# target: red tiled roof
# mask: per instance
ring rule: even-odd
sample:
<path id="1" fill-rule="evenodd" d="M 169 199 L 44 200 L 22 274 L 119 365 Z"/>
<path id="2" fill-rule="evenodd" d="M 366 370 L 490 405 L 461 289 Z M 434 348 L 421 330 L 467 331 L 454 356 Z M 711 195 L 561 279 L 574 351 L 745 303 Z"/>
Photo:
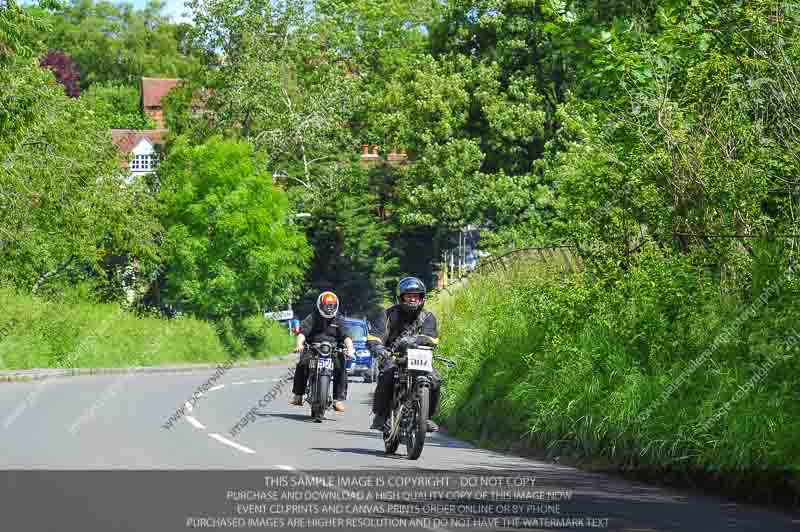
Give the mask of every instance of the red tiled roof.
<path id="1" fill-rule="evenodd" d="M 116 129 L 111 129 L 112 141 L 124 155 L 128 155 L 138 145 L 141 140 L 146 138 L 153 144 L 164 144 L 164 138 L 168 130 L 166 129 L 142 130 Z"/>
<path id="2" fill-rule="evenodd" d="M 149 78 L 143 77 L 141 81 L 142 100 L 144 107 L 161 107 L 161 99 L 168 94 L 171 89 L 178 85 L 182 81 L 178 79 Z"/>

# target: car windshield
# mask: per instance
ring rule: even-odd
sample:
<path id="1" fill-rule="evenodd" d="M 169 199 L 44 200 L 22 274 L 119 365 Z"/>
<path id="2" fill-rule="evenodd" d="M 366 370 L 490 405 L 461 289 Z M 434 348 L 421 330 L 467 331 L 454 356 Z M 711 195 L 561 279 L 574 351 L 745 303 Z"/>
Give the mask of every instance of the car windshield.
<path id="1" fill-rule="evenodd" d="M 346 334 L 355 342 L 366 342 L 367 338 L 367 332 L 366 328 L 364 324 L 359 322 L 349 322 L 345 324 Z"/>

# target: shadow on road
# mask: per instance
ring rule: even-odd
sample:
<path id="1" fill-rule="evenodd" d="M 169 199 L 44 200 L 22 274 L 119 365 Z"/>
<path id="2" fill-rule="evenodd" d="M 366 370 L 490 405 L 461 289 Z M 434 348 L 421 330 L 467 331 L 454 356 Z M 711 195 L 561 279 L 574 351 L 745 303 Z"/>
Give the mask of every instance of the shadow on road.
<path id="1" fill-rule="evenodd" d="M 395 460 L 400 459 L 405 459 L 405 455 L 387 455 L 384 451 L 375 449 L 353 448 L 333 448 L 317 447 L 310 450 L 339 453 L 345 453 L 370 456 L 379 457 Z"/>
<path id="2" fill-rule="evenodd" d="M 462 449 L 475 450 L 474 446 L 451 439 L 443 439 L 439 436 L 428 434 L 425 441 L 425 447 L 436 447 L 452 449 Z M 366 437 L 374 439 L 382 439 L 381 433 L 374 431 L 342 430 L 337 430 L 336 433 L 346 435 L 360 437 Z"/>
<path id="3" fill-rule="evenodd" d="M 272 413 L 257 413 L 255 414 L 261 417 L 272 418 L 279 418 L 291 420 L 295 421 L 310 422 L 314 422 L 310 415 L 306 414 L 294 414 Z M 325 422 L 337 422 L 340 420 L 334 417 L 330 417 L 326 415 L 324 419 Z"/>

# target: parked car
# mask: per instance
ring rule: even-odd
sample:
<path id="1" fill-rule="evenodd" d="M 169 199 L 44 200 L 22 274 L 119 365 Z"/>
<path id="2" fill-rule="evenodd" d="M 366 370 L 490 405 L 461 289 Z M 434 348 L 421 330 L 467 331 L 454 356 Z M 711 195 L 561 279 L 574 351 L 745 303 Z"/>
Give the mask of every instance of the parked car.
<path id="1" fill-rule="evenodd" d="M 355 359 L 348 359 L 347 366 L 347 375 L 359 376 L 363 376 L 365 383 L 369 383 L 374 382 L 377 378 L 378 367 L 377 363 L 373 363 L 373 358 L 371 352 L 367 347 L 367 337 L 369 333 L 369 328 L 368 324 L 365 320 L 350 318 L 345 318 L 344 322 L 348 334 L 353 340 L 355 352 Z"/>

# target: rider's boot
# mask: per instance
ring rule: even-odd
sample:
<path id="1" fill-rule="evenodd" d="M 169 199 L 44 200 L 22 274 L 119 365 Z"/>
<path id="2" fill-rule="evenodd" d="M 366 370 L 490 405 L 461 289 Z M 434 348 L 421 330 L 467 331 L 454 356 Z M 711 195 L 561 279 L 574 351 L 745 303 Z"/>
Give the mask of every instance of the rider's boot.
<path id="1" fill-rule="evenodd" d="M 372 423 L 370 427 L 371 430 L 382 430 L 386 422 L 386 417 L 382 416 L 376 414 L 373 418 Z"/>

